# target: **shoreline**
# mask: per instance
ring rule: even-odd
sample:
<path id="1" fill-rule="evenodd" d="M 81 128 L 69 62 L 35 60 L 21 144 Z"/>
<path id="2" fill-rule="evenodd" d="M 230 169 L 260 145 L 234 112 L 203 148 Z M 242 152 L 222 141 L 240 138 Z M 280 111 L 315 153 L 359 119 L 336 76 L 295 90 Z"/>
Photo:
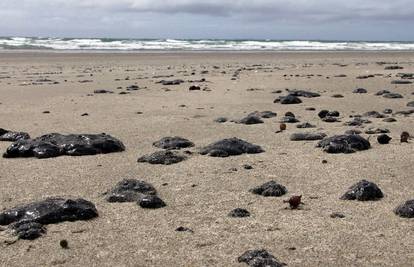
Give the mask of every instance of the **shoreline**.
<path id="1" fill-rule="evenodd" d="M 148 49 L 142 50 L 115 50 L 95 49 L 97 50 L 89 49 L 75 49 L 71 50 L 63 49 L 62 50 L 58 49 L 0 49 L 0 54 L 7 54 L 34 53 L 38 53 L 42 54 L 46 53 L 55 54 L 102 54 L 169 54 L 167 53 L 175 54 L 180 53 L 187 54 L 196 54 L 198 53 L 203 54 L 208 53 L 215 54 L 213 53 L 223 54 L 227 53 L 232 54 L 238 54 L 236 53 L 244 54 L 249 53 L 256 54 L 265 53 L 269 54 L 276 53 L 274 54 L 287 53 L 291 54 L 294 53 L 360 53 L 414 53 L 414 50 L 311 50 L 313 49 L 305 50 L 152 50 Z"/>

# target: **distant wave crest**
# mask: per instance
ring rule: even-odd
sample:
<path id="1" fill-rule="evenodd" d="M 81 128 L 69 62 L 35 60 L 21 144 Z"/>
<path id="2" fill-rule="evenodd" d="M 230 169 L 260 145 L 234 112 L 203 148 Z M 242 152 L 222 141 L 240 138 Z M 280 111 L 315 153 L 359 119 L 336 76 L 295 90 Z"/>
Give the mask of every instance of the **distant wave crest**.
<path id="1" fill-rule="evenodd" d="M 37 49 L 66 50 L 82 50 L 135 51 L 149 50 L 184 51 L 407 51 L 414 50 L 414 42 L 363 42 L 351 41 L 347 42 L 343 41 L 289 41 L 267 40 L 190 40 L 164 39 L 110 39 L 106 38 L 102 39 L 94 38 L 43 38 L 21 37 L 0 37 L 0 49 L 5 50 L 13 50 L 20 49 L 24 50 Z"/>

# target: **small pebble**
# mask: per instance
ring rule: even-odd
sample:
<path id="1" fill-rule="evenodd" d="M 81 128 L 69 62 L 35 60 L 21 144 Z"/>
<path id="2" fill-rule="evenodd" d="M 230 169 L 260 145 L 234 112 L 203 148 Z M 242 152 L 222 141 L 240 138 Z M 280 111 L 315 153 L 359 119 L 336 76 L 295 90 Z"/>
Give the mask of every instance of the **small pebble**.
<path id="1" fill-rule="evenodd" d="M 253 169 L 253 167 L 251 165 L 245 164 L 244 163 L 243 168 L 247 170 Z"/>
<path id="2" fill-rule="evenodd" d="M 175 231 L 180 232 L 188 232 L 193 233 L 193 230 L 189 228 L 181 226 L 180 226 L 176 228 Z"/>
<path id="3" fill-rule="evenodd" d="M 411 135 L 407 132 L 402 132 L 401 135 L 400 139 L 401 143 L 405 142 L 407 143 L 410 136 Z"/>
<path id="4" fill-rule="evenodd" d="M 157 196 L 155 195 L 149 195 L 142 197 L 138 202 L 139 206 L 140 206 L 143 208 L 152 209 L 156 209 L 161 208 L 166 206 L 165 202 Z"/>
<path id="5" fill-rule="evenodd" d="M 236 218 L 248 217 L 250 216 L 250 212 L 245 209 L 239 208 L 237 208 L 233 210 L 227 215 L 230 217 L 238 217 Z"/>
<path id="6" fill-rule="evenodd" d="M 66 239 L 62 239 L 62 241 L 61 239 L 59 243 L 61 247 L 61 248 L 66 249 L 70 248 L 69 247 L 68 242 Z"/>
<path id="7" fill-rule="evenodd" d="M 330 217 L 333 218 L 345 218 L 345 215 L 341 213 L 337 212 L 334 212 L 330 214 Z"/>
<path id="8" fill-rule="evenodd" d="M 284 200 L 285 203 L 289 203 L 290 208 L 292 209 L 296 209 L 298 208 L 300 204 L 304 204 L 301 202 L 301 197 L 303 196 L 299 195 L 297 196 L 293 196 L 289 198 L 291 199 L 287 200 Z"/>
<path id="9" fill-rule="evenodd" d="M 378 143 L 381 144 L 388 144 L 389 142 L 392 138 L 385 134 L 382 134 L 378 136 L 377 139 Z"/>

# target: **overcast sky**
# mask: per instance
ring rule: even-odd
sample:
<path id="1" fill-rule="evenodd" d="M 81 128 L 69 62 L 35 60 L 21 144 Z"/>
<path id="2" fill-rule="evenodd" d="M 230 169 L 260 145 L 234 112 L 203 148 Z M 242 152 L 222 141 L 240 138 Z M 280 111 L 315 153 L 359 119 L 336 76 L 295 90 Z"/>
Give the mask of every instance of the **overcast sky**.
<path id="1" fill-rule="evenodd" d="M 414 41 L 414 0 L 249 0 L 87 0 L 0 0 L 0 36 L 46 36 L 69 37 L 162 38 L 185 38 L 290 39 L 360 40 L 399 40 Z"/>

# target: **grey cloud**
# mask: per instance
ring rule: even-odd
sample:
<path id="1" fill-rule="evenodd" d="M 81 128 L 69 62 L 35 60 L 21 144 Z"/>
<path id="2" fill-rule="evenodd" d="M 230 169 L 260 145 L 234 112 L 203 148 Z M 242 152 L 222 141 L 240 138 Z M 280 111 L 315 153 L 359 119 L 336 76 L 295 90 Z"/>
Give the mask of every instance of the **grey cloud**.
<path id="1" fill-rule="evenodd" d="M 345 1 L 327 0 L 202 0 L 52 0 L 0 0 L 0 35 L 66 35 L 132 37 L 217 38 L 302 38 L 327 39 L 358 39 L 362 38 L 379 39 L 414 39 L 414 33 L 408 33 L 405 29 L 412 28 L 414 21 L 414 5 L 411 0 L 349 0 Z"/>
<path id="2" fill-rule="evenodd" d="M 354 18 L 359 19 L 380 19 L 384 18 L 400 20 L 402 19 L 413 20 L 414 6 L 411 0 L 367 0 L 363 1 L 359 0 L 336 1 L 328 0 L 237 0 L 230 1 L 216 0 L 56 0 L 52 1 L 48 0 L 23 0 L 19 1 L 3 0 L 0 3 L 0 8 L 5 9 L 16 9 L 29 11 L 42 10 L 49 10 L 54 12 L 58 12 L 64 10 L 76 10 L 83 9 L 100 10 L 106 12 L 130 12 L 143 13 L 147 12 L 154 13 L 173 14 L 182 13 L 212 16 L 227 16 L 254 15 L 278 18 L 278 17 L 296 19 L 301 19 L 296 16 L 304 16 L 305 18 L 324 17 L 332 19 L 346 17 L 350 19 Z"/>
<path id="3" fill-rule="evenodd" d="M 403 19 L 414 20 L 410 15 L 414 14 L 414 6 L 411 0 L 396 0 L 392 1 L 386 0 L 353 0 L 343 1 L 321 0 L 242 0 L 225 1 L 221 0 L 177 0 L 173 1 L 169 0 L 121 0 L 117 1 L 107 0 L 70 0 L 65 2 L 67 6 L 81 6 L 87 8 L 103 9 L 108 11 L 141 12 L 146 12 L 170 14 L 182 13 L 195 14 L 201 14 L 209 16 L 230 16 L 251 15 L 263 16 L 274 19 L 281 18 L 301 19 L 324 18 L 334 20 L 335 18 L 362 19 L 380 19 L 384 18 L 400 20 Z"/>

